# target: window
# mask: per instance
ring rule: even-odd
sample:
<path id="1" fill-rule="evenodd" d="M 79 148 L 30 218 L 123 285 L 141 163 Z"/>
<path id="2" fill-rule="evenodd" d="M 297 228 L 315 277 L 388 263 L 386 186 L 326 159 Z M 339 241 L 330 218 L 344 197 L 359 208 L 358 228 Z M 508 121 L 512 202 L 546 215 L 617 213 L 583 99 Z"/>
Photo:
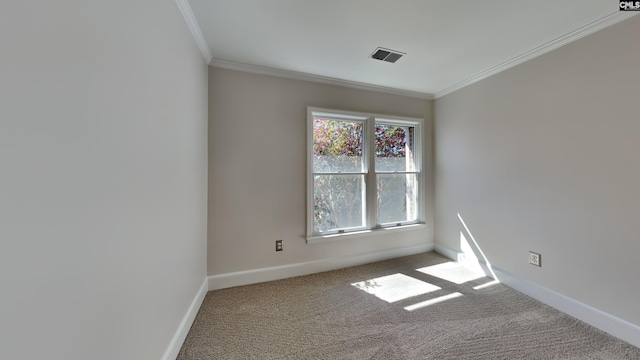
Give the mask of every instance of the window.
<path id="1" fill-rule="evenodd" d="M 307 233 L 310 238 L 421 223 L 421 203 L 419 195 L 421 186 L 421 120 L 374 116 L 376 115 L 308 108 L 308 150 Z"/>

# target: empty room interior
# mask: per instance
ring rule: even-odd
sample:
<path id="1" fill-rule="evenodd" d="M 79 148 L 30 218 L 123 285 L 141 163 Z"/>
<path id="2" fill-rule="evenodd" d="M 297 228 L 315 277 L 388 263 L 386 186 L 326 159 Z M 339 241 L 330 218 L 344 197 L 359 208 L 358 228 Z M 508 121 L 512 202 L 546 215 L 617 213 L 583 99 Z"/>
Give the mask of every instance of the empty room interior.
<path id="1" fill-rule="evenodd" d="M 437 1 L 144 0 L 99 2 L 72 0 L 0 2 L 0 359 L 396 359 L 640 359 L 640 220 L 640 118 L 640 19 L 636 2 L 591 0 L 451 2 Z"/>

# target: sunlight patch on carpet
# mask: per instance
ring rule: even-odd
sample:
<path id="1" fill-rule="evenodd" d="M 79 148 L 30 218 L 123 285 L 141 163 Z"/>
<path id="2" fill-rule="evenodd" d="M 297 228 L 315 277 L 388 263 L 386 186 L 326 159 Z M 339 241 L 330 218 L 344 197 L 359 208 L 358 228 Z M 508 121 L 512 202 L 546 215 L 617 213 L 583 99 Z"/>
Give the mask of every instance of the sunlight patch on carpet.
<path id="1" fill-rule="evenodd" d="M 480 278 L 485 277 L 486 275 L 479 264 L 467 263 L 464 264 L 456 262 L 449 262 L 440 264 L 417 269 L 416 270 L 423 273 L 437 277 L 456 284 L 461 284 Z"/>
<path id="2" fill-rule="evenodd" d="M 391 303 L 412 297 L 439 290 L 442 288 L 403 274 L 398 273 L 391 275 L 385 276 L 351 284 L 353 286 L 359 289 L 375 296 L 382 300 Z"/>
<path id="3" fill-rule="evenodd" d="M 490 282 L 473 287 L 474 290 L 478 290 L 492 286 L 498 284 L 500 284 L 500 282 L 501 281 L 495 280 L 490 281 Z"/>
<path id="4" fill-rule="evenodd" d="M 454 293 L 425 301 L 421 302 L 405 307 L 404 309 L 408 311 L 412 311 L 426 307 L 432 305 L 452 299 L 463 296 L 464 295 L 458 292 L 454 292 Z"/>

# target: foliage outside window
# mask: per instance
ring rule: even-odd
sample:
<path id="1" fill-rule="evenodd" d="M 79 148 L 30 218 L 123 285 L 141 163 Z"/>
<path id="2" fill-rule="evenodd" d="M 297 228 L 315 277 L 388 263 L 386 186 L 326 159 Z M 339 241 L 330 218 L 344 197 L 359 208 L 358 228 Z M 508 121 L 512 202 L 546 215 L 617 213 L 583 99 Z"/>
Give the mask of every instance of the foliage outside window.
<path id="1" fill-rule="evenodd" d="M 340 233 L 416 223 L 420 221 L 420 207 L 418 194 L 420 178 L 419 163 L 419 121 L 413 119 L 409 120 L 381 118 L 364 114 L 334 112 L 309 108 L 309 144 L 309 187 L 308 200 L 309 204 L 308 231 L 310 236 Z"/>

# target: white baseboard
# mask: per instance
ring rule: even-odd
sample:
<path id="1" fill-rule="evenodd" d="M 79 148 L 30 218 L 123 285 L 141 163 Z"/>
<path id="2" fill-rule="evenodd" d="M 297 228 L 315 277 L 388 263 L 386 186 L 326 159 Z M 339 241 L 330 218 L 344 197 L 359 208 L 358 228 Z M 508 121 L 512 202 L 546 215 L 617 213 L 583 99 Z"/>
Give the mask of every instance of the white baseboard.
<path id="1" fill-rule="evenodd" d="M 269 281 L 282 279 L 327 271 L 379 261 L 431 251 L 435 248 L 432 242 L 423 244 L 381 251 L 346 257 L 333 258 L 309 262 L 299 263 L 281 266 L 257 269 L 209 276 L 208 279 L 209 290 L 214 290 Z"/>
<path id="2" fill-rule="evenodd" d="M 185 315 L 180 323 L 163 356 L 162 355 L 162 360 L 175 360 L 182 346 L 199 310 L 208 291 L 208 280 L 205 278 L 200 288 L 196 294 Z"/>
<path id="3" fill-rule="evenodd" d="M 461 261 L 461 257 L 462 253 L 444 246 L 435 243 L 434 248 L 435 252 L 436 252 L 454 261 Z"/>
<path id="4" fill-rule="evenodd" d="M 527 280 L 520 278 L 501 269 L 493 267 L 493 269 L 500 282 L 516 290 L 574 317 L 637 347 L 640 347 L 640 326 L 627 321 L 566 296 Z"/>
<path id="5" fill-rule="evenodd" d="M 516 290 L 571 316 L 576 318 L 635 346 L 640 348 L 640 326 L 612 315 L 559 293 L 553 290 L 546 288 L 535 283 L 521 278 L 492 265 L 490 266 L 498 281 Z M 464 259 L 464 253 L 439 245 L 435 245 L 435 251 L 453 260 Z M 486 262 L 480 261 L 481 265 L 486 268 Z"/>

